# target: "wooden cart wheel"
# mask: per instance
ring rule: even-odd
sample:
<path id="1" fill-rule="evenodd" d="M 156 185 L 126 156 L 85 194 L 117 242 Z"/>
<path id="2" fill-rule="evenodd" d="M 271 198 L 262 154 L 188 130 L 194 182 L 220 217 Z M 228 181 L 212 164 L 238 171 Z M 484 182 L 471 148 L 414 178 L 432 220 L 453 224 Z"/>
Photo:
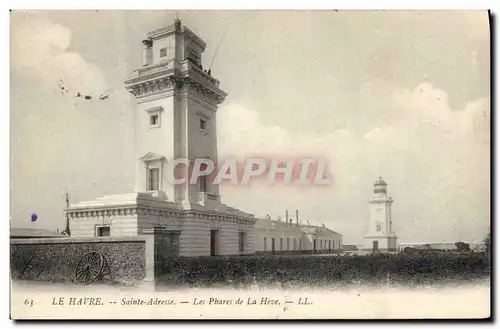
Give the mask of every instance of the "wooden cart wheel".
<path id="1" fill-rule="evenodd" d="M 79 262 L 76 268 L 75 274 L 75 278 L 77 282 L 84 284 L 89 284 L 95 281 L 101 274 L 103 270 L 104 264 L 104 257 L 100 253 L 96 252 L 90 252 L 83 257 Z"/>

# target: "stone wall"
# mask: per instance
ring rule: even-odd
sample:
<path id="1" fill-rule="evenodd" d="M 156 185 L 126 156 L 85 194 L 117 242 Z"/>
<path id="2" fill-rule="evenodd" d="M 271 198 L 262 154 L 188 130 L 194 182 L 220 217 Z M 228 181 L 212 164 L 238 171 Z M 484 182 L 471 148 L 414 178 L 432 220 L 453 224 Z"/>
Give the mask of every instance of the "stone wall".
<path id="1" fill-rule="evenodd" d="M 21 239 L 14 239 L 10 240 L 11 277 L 15 280 L 33 280 L 76 283 L 75 272 L 80 259 L 90 252 L 95 251 L 103 255 L 109 265 L 110 271 L 105 273 L 102 279 L 110 283 L 133 283 L 153 277 L 151 261 L 147 259 L 147 255 L 152 254 L 149 240 L 153 237 L 144 236 L 139 237 L 115 238 L 111 237 L 89 238 Z"/>

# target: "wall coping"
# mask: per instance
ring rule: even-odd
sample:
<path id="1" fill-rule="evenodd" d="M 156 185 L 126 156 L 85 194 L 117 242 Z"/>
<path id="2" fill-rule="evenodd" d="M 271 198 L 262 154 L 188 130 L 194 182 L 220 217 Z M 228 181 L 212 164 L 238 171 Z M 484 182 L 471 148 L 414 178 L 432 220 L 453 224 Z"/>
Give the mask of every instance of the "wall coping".
<path id="1" fill-rule="evenodd" d="M 79 237 L 57 238 L 30 238 L 14 239 L 10 239 L 10 245 L 28 244 L 64 244 L 87 243 L 109 243 L 132 242 L 146 242 L 147 238 L 146 236 L 112 236 L 108 237 Z"/>

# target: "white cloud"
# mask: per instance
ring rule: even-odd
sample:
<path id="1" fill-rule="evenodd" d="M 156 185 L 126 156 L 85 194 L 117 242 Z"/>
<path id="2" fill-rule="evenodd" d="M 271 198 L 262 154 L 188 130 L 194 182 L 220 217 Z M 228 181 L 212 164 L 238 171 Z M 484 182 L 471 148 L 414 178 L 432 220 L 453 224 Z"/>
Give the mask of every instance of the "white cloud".
<path id="1" fill-rule="evenodd" d="M 357 242 L 364 233 L 368 212 L 367 200 L 370 196 L 373 180 L 380 174 L 388 179 L 390 191 L 396 201 L 394 214 L 397 230 L 404 240 L 410 240 L 417 234 L 416 239 L 456 239 L 458 235 L 465 239 L 474 234 L 466 231 L 472 227 L 475 234 L 487 227 L 489 219 L 487 209 L 489 205 L 488 192 L 489 178 L 481 174 L 489 162 L 489 103 L 483 99 L 471 102 L 463 110 L 452 110 L 449 105 L 447 92 L 434 88 L 430 83 L 422 83 L 412 90 L 393 89 L 391 97 L 386 99 L 386 105 L 397 108 L 385 124 L 371 129 L 358 136 L 347 129 L 341 129 L 321 138 L 310 136 L 293 134 L 279 127 L 264 126 L 256 112 L 237 105 L 224 106 L 219 112 L 219 154 L 251 153 L 280 154 L 289 152 L 296 155 L 316 153 L 329 160 L 334 178 L 334 184 L 325 188 L 312 187 L 304 188 L 255 184 L 250 188 L 222 187 L 222 194 L 226 202 L 258 214 L 282 215 L 285 209 L 299 208 L 305 219 L 318 223 L 325 222 L 346 235 L 346 239 Z M 415 217 L 420 218 L 418 229 L 406 219 Z M 461 233 L 456 232 L 457 222 L 464 228 Z"/>
<path id="2" fill-rule="evenodd" d="M 99 67 L 89 62 L 79 53 L 70 50 L 72 34 L 68 28 L 50 21 L 35 19 L 26 14 L 12 15 L 12 100 L 11 104 L 12 126 L 11 156 L 12 204 L 11 215 L 16 226 L 26 226 L 54 229 L 63 227 L 64 192 L 70 192 L 70 202 L 76 202 L 96 197 L 103 193 L 122 193 L 131 184 L 127 181 L 133 157 L 131 148 L 116 147 L 119 145 L 132 145 L 134 134 L 122 134 L 133 127 L 128 120 L 130 116 L 119 115 L 122 110 L 129 107 L 126 91 L 115 92 L 106 102 L 95 99 L 106 89 L 106 81 Z M 57 85 L 62 78 L 70 89 L 68 95 L 62 95 Z M 40 220 L 35 223 L 29 223 L 29 214 L 36 210 Z M 78 92 L 94 97 L 91 101 L 75 97 Z"/>
<path id="3" fill-rule="evenodd" d="M 62 79 L 67 83 L 72 96 L 78 92 L 91 95 L 97 95 L 105 91 L 105 79 L 98 67 L 88 62 L 78 53 L 69 50 L 71 43 L 71 31 L 62 25 L 43 20 L 29 18 L 29 15 L 22 16 L 15 15 L 12 22 L 12 69 L 34 76 L 42 84 L 57 87 L 58 81 Z"/>
<path id="4" fill-rule="evenodd" d="M 277 126 L 264 126 L 260 124 L 258 113 L 236 104 L 225 106 L 219 113 L 218 128 L 218 135 L 221 151 L 219 152 L 223 157 L 225 152 L 231 152 L 226 155 L 242 155 L 256 153 L 265 154 L 269 152 L 288 152 L 290 148 L 290 138 L 288 132 L 282 128 Z"/>

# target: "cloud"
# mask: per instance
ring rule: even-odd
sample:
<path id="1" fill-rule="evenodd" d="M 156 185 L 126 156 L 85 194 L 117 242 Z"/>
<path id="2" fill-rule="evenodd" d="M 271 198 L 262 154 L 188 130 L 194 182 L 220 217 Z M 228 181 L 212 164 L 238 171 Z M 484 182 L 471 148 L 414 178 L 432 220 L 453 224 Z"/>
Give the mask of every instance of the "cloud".
<path id="1" fill-rule="evenodd" d="M 290 137 L 287 131 L 281 127 L 277 126 L 264 126 L 260 124 L 258 112 L 247 109 L 239 104 L 232 104 L 227 106 L 220 112 L 218 124 L 218 135 L 221 152 L 231 152 L 226 155 L 242 155 L 256 153 L 265 154 L 271 152 L 285 152 L 290 151 Z"/>
<path id="2" fill-rule="evenodd" d="M 97 96 L 105 90 L 105 79 L 100 69 L 96 66 L 86 61 L 79 53 L 70 51 L 72 33 L 68 28 L 59 24 L 46 20 L 30 18 L 29 14 L 13 16 L 11 41 L 12 51 L 12 68 L 18 72 L 30 75 L 42 84 L 57 87 L 57 83 L 61 78 L 66 82 L 72 95 L 78 92 Z"/>
<path id="3" fill-rule="evenodd" d="M 105 194 L 122 193 L 133 188 L 128 175 L 133 169 L 133 148 L 117 147 L 117 144 L 133 145 L 133 134 L 122 133 L 132 129 L 131 116 L 121 115 L 124 108 L 129 108 L 128 96 L 125 90 L 115 92 L 106 102 L 95 99 L 107 89 L 106 81 L 99 67 L 86 60 L 80 53 L 71 50 L 72 33 L 70 29 L 50 21 L 31 17 L 27 14 L 12 14 L 12 39 L 11 74 L 12 78 L 11 109 L 12 122 L 11 131 L 11 155 L 12 207 L 11 214 L 16 226 L 28 225 L 32 227 L 53 229 L 64 226 L 64 193 L 69 191 L 71 203 L 86 200 Z M 62 95 L 57 85 L 62 78 L 69 87 L 68 95 Z M 33 224 L 28 221 L 30 211 L 36 211 L 40 220 Z M 79 93 L 94 96 L 92 101 L 74 97 Z"/>
<path id="4" fill-rule="evenodd" d="M 251 189 L 225 186 L 221 188 L 225 202 L 260 215 L 268 213 L 274 216 L 282 215 L 285 209 L 300 209 L 304 219 L 317 223 L 325 222 L 346 235 L 347 239 L 357 243 L 363 235 L 368 218 L 368 199 L 371 195 L 371 185 L 379 174 L 387 178 L 389 185 L 389 190 L 396 202 L 394 212 L 396 229 L 402 240 L 423 239 L 454 239 L 462 234 L 464 239 L 480 233 L 489 223 L 489 177 L 482 174 L 489 163 L 489 103 L 484 99 L 472 101 L 462 110 L 451 109 L 448 100 L 448 94 L 429 83 L 423 83 L 411 90 L 394 87 L 384 94 L 384 102 L 388 117 L 385 123 L 357 134 L 347 129 L 340 129 L 322 137 L 292 133 L 280 127 L 264 125 L 260 122 L 258 112 L 233 104 L 222 107 L 218 114 L 219 136 L 219 154 L 252 153 L 261 152 L 280 155 L 288 152 L 297 156 L 315 153 L 327 159 L 331 165 L 334 181 L 333 185 L 323 188 L 303 188 L 280 186 L 253 185 Z M 460 232 L 455 231 L 459 225 L 465 228 Z M 418 224 L 414 223 L 414 218 L 419 218 Z"/>

